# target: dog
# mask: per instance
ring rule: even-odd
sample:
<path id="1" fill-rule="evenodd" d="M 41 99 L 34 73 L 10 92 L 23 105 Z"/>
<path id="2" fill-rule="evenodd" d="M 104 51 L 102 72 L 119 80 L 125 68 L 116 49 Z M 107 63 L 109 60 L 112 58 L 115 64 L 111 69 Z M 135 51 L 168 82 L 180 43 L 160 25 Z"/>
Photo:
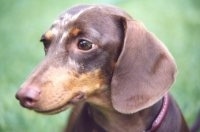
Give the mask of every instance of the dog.
<path id="1" fill-rule="evenodd" d="M 47 114 L 55 114 L 64 110 L 71 106 L 73 110 L 69 118 L 68 124 L 65 130 L 67 132 L 161 132 L 188 132 L 189 130 L 187 125 L 178 106 L 172 97 L 168 92 L 174 81 L 176 76 L 177 67 L 174 59 L 164 44 L 152 33 L 148 31 L 142 23 L 134 19 L 125 12 L 118 8 L 113 6 L 103 5 L 79 5 L 73 7 L 62 13 L 56 21 L 52 25 L 49 30 L 42 35 L 41 40 L 44 45 L 45 57 L 43 60 L 22 85 L 16 96 L 22 106 L 40 113 Z"/>

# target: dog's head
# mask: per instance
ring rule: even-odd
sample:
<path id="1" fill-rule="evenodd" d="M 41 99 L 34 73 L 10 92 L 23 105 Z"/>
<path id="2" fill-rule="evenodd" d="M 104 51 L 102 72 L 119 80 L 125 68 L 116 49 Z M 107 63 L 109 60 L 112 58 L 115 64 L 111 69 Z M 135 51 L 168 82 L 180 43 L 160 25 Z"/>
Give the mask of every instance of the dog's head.
<path id="1" fill-rule="evenodd" d="M 19 99 L 22 106 L 29 108 L 41 113 L 57 113 L 67 108 L 70 104 L 74 104 L 84 100 L 86 101 L 91 97 L 105 91 L 111 91 L 110 99 L 112 103 L 112 107 L 116 110 L 122 113 L 133 113 L 150 106 L 162 98 L 164 94 L 168 91 L 174 80 L 174 75 L 176 71 L 176 65 L 171 55 L 161 42 L 153 35 L 146 30 L 142 24 L 134 20 L 129 16 L 118 8 L 109 6 L 85 5 L 74 7 L 61 14 L 59 18 L 55 21 L 48 31 L 42 35 L 41 41 L 43 42 L 46 56 L 21 87 L 16 96 Z"/>

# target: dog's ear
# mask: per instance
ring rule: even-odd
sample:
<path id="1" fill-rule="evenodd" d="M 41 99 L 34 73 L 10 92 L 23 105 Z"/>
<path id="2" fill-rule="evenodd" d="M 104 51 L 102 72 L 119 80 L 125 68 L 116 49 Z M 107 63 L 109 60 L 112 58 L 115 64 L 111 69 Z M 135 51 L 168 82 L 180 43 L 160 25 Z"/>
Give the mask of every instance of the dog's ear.
<path id="1" fill-rule="evenodd" d="M 175 61 L 167 49 L 162 42 L 157 39 L 152 33 L 148 32 L 142 24 L 136 21 L 132 20 L 125 20 L 123 21 L 125 31 L 124 32 L 125 36 L 123 45 L 122 50 L 116 63 L 111 84 L 111 98 L 114 109 L 119 112 L 127 114 L 130 113 L 134 113 L 141 110 L 146 108 L 154 104 L 164 96 L 168 91 L 175 79 L 176 67 Z"/>

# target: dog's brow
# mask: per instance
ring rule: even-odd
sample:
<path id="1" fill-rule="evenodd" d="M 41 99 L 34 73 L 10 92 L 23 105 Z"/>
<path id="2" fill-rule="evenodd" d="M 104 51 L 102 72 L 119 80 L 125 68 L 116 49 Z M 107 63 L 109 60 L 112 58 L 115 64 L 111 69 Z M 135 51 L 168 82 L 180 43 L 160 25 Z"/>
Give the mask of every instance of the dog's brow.
<path id="1" fill-rule="evenodd" d="M 54 34 L 51 30 L 49 32 L 48 30 L 45 34 L 45 38 L 49 40 L 52 39 L 52 38 Z"/>
<path id="2" fill-rule="evenodd" d="M 50 29 L 51 33 L 55 35 L 57 35 L 59 32 L 59 28 L 62 27 L 62 28 L 64 27 L 70 22 L 76 21 L 80 15 L 86 11 L 91 9 L 95 7 L 91 6 L 87 8 L 85 8 L 81 10 L 75 14 L 74 15 L 67 13 L 69 12 L 64 12 L 58 19 L 54 21 Z M 65 31 L 61 37 L 60 42 L 64 42 L 62 41 L 69 35 L 69 31 Z M 78 30 L 77 29 L 74 33 L 73 31 L 74 34 L 78 34 Z"/>
<path id="3" fill-rule="evenodd" d="M 55 20 L 51 27 L 51 32 L 55 35 L 57 35 L 60 27 L 64 27 L 69 23 L 77 20 L 81 14 L 88 10 L 93 9 L 91 8 L 95 8 L 92 6 L 81 10 L 77 13 L 73 15 L 66 12 L 62 14 L 64 15 L 62 15 L 58 18 L 60 19 Z M 70 36 L 70 32 L 71 33 L 76 36 L 79 33 L 80 29 L 77 30 L 76 28 L 70 28 L 70 29 L 64 32 L 61 37 L 60 42 L 62 43 L 69 34 Z M 71 30 L 74 29 L 76 30 Z"/>
<path id="4" fill-rule="evenodd" d="M 81 31 L 82 30 L 76 27 L 72 27 L 74 28 L 71 28 L 69 34 L 73 36 L 77 36 Z"/>
<path id="5" fill-rule="evenodd" d="M 82 30 L 76 27 L 73 27 L 63 33 L 60 39 L 60 43 L 63 43 L 61 42 L 65 41 L 65 39 L 69 36 L 73 36 L 74 37 L 78 35 L 81 31 Z"/>
<path id="6" fill-rule="evenodd" d="M 77 20 L 79 17 L 80 15 L 81 17 L 81 13 L 82 14 L 86 11 L 94 8 L 94 6 L 90 6 L 81 10 L 75 14 L 73 15 L 66 12 L 65 14 L 64 12 L 64 15 L 60 17 L 61 22 L 62 20 L 62 25 L 66 25 L 69 21 L 70 22 Z"/>
<path id="7" fill-rule="evenodd" d="M 68 35 L 70 33 L 67 31 L 65 31 L 62 35 L 60 39 L 60 43 L 62 43 Z"/>

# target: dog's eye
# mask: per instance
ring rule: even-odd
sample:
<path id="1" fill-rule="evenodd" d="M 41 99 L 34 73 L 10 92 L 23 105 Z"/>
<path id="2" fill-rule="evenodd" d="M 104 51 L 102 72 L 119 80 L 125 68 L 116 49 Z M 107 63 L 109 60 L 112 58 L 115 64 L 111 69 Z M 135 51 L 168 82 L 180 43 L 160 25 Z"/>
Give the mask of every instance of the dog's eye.
<path id="1" fill-rule="evenodd" d="M 48 40 L 43 37 L 39 40 L 43 43 L 44 47 L 44 48 L 45 54 L 46 54 L 50 45 L 50 41 Z"/>
<path id="2" fill-rule="evenodd" d="M 47 52 L 48 48 L 49 48 L 50 44 L 49 42 L 43 42 L 45 52 Z"/>
<path id="3" fill-rule="evenodd" d="M 80 41 L 79 39 L 78 45 L 77 45 L 80 50 L 86 50 L 84 51 L 92 49 L 93 45 L 93 43 L 87 40 L 81 39 Z"/>

